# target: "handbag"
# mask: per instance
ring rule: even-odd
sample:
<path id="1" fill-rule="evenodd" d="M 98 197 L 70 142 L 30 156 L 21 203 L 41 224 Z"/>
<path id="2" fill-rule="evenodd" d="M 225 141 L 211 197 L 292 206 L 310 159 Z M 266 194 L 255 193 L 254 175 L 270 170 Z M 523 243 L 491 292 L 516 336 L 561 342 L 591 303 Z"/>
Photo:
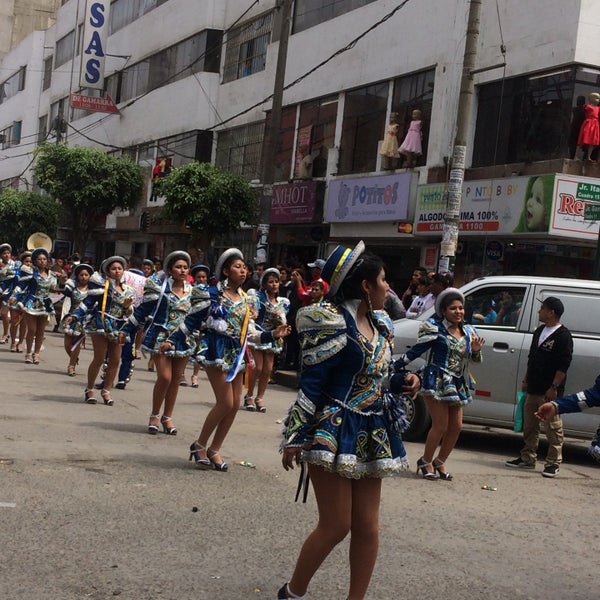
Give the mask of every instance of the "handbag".
<path id="1" fill-rule="evenodd" d="M 524 406 L 527 393 L 523 391 L 517 391 L 517 401 L 515 411 L 514 421 L 514 425 L 513 430 L 516 432 L 523 432 L 523 418 Z"/>

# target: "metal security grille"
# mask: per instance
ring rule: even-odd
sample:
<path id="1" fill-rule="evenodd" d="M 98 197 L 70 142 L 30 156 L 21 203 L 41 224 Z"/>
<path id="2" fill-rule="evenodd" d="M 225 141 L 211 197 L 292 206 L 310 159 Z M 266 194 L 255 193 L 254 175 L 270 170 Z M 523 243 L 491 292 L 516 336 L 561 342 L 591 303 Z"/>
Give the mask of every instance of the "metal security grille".
<path id="1" fill-rule="evenodd" d="M 273 13 L 271 12 L 244 24 L 232 30 L 227 34 L 226 51 L 223 79 L 224 83 L 238 79 L 265 69 L 267 49 L 271 36 Z"/>
<path id="2" fill-rule="evenodd" d="M 239 175 L 248 180 L 260 178 L 261 166 L 262 141 L 264 136 L 265 122 L 260 122 L 218 133 L 216 164 L 220 169 Z"/>

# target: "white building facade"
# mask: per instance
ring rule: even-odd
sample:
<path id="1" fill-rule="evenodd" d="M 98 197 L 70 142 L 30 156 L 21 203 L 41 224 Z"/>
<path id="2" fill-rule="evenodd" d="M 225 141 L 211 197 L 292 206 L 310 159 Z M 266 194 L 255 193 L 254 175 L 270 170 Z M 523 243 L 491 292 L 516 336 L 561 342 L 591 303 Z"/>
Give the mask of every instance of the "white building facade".
<path id="1" fill-rule="evenodd" d="M 272 262 L 301 263 L 325 253 L 327 244 L 362 239 L 385 258 L 395 279 L 404 278 L 416 264 L 436 265 L 440 235 L 434 220 L 444 213 L 441 199 L 454 139 L 469 0 L 295 0 L 293 7 L 285 77 L 282 120 L 273 166 L 275 177 L 269 239 Z M 1 64 L 0 125 L 0 183 L 24 189 L 35 185 L 31 175 L 32 151 L 40 140 L 96 147 L 133 157 L 147 172 L 148 188 L 135 213 L 111 216 L 93 253 L 163 254 L 182 243 L 182 230 L 139 226 L 160 209 L 161 199 L 152 194 L 152 179 L 190 160 L 211 161 L 260 185 L 263 173 L 261 158 L 276 72 L 281 11 L 276 0 L 115 0 L 110 7 L 104 90 L 80 89 L 79 74 L 85 0 L 67 0 L 59 10 L 56 24 L 44 32 L 35 32 L 5 56 Z M 551 202 L 546 223 L 540 230 L 517 231 L 531 176 L 561 173 L 581 178 L 598 176 L 594 162 L 573 161 L 580 109 L 577 98 L 600 89 L 599 15 L 592 0 L 501 0 L 483 3 L 474 82 L 477 95 L 472 110 L 464 202 L 480 200 L 475 210 L 466 211 L 456 270 L 464 280 L 480 272 L 516 272 L 524 266 L 547 275 L 561 265 L 561 275 L 590 276 L 596 243 L 588 236 L 559 234 L 550 213 L 556 209 L 559 184 L 556 175 L 546 187 Z M 422 152 L 413 166 L 405 160 L 387 161 L 379 153 L 393 113 L 401 145 L 416 109 L 421 112 Z M 72 93 L 110 96 L 119 108 L 118 114 L 83 111 L 69 106 Z M 237 236 L 219 243 L 239 243 L 251 258 L 255 242 L 253 229 L 242 229 Z"/>

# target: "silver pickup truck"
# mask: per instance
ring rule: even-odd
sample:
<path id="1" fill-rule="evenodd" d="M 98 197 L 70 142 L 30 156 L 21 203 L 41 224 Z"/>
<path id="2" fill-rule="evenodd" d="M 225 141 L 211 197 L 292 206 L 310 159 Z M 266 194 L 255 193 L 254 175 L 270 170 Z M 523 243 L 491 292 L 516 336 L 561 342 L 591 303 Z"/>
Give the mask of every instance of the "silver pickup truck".
<path id="1" fill-rule="evenodd" d="M 476 279 L 460 288 L 465 297 L 465 322 L 473 324 L 485 341 L 482 364 L 470 363 L 470 370 L 475 379 L 474 400 L 464 411 L 464 423 L 513 429 L 517 395 L 526 370 L 527 360 L 533 332 L 539 324 L 538 315 L 540 301 L 549 296 L 560 297 L 566 309 L 560 321 L 572 332 L 574 343 L 573 359 L 567 374 L 565 393 L 572 393 L 591 387 L 600 371 L 600 281 L 522 276 L 493 276 Z M 565 435 L 587 439 L 591 438 L 600 421 L 600 409 L 581 413 L 563 415 Z M 401 319 L 394 322 L 395 338 L 394 354 L 402 354 L 415 343 L 420 323 L 433 315 L 433 308 L 416 319 Z M 429 429 L 430 421 L 423 399 L 418 397 L 408 403 L 407 412 L 409 427 L 403 436 L 408 440 L 419 439 Z M 427 361 L 427 354 L 407 365 L 412 371 Z"/>

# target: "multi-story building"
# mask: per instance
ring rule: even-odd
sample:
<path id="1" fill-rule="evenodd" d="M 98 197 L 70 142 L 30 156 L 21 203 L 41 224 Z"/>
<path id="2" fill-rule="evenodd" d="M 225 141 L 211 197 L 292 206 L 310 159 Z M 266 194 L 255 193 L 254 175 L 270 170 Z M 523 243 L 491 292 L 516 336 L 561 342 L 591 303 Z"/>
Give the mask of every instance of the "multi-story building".
<path id="1" fill-rule="evenodd" d="M 387 260 L 394 281 L 405 277 L 416 264 L 436 265 L 444 207 L 443 193 L 453 149 L 469 4 L 469 0 L 295 0 L 291 19 L 281 126 L 273 163 L 274 183 L 269 239 L 272 262 L 305 262 L 325 253 L 328 242 L 364 240 Z M 40 140 L 55 141 L 57 134 L 72 145 L 88 145 L 131 156 L 146 170 L 148 187 L 135 213 L 110 216 L 94 253 L 162 254 L 183 243 L 179 228 L 139 227 L 160 208 L 161 200 L 152 193 L 152 177 L 191 160 L 208 160 L 259 185 L 263 176 L 262 151 L 271 105 L 281 27 L 281 2 L 241 0 L 114 0 L 110 7 L 104 91 L 80 89 L 79 75 L 85 1 L 67 0 L 59 10 L 56 23 L 44 32 L 35 32 L 5 56 L 1 66 L 0 123 L 0 182 L 21 187 L 31 184 L 31 152 Z M 583 101 L 600 87 L 600 54 L 596 42 L 600 16 L 588 0 L 502 0 L 483 4 L 475 69 L 472 74 L 476 92 L 471 115 L 457 267 L 458 281 L 483 271 L 498 273 L 531 272 L 589 277 L 593 268 L 598 226 L 584 219 L 582 204 L 595 198 L 596 164 L 574 159 Z M 379 153 L 390 122 L 393 118 L 401 145 L 416 109 L 421 113 L 422 153 L 411 163 L 383 158 Z M 71 108 L 72 94 L 109 95 L 119 108 L 118 115 Z M 252 258 L 255 232 L 251 227 L 218 244 L 236 243 Z M 527 200 L 537 194 L 542 210 L 542 224 L 531 225 Z"/>

